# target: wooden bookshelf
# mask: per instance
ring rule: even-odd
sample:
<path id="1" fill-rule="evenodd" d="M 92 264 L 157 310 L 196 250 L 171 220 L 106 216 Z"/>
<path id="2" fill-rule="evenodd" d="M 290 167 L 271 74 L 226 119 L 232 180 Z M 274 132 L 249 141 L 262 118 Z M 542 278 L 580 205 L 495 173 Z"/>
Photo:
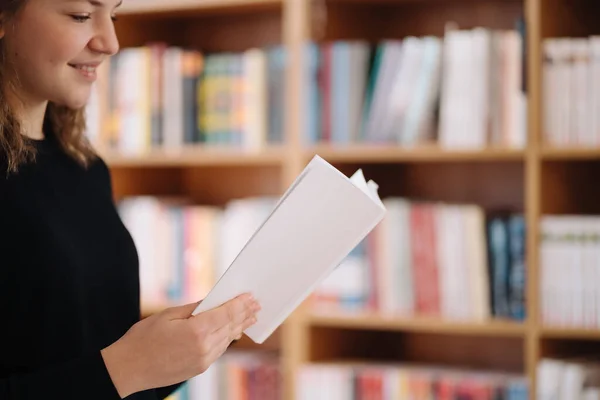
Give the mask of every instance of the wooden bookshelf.
<path id="1" fill-rule="evenodd" d="M 567 328 L 559 328 L 545 327 L 541 330 L 540 337 L 548 339 L 560 339 L 575 340 L 579 339 L 583 340 L 600 341 L 600 329 Z"/>
<path id="2" fill-rule="evenodd" d="M 282 168 L 284 160 L 284 155 L 281 148 L 269 148 L 253 150 L 249 150 L 226 148 L 209 148 L 198 146 L 196 147 L 184 147 L 180 149 L 170 151 L 164 150 L 152 150 L 139 154 L 126 155 L 113 151 L 106 151 L 101 154 L 103 158 L 112 168 L 175 167 L 222 167 L 226 166 L 235 167 L 272 166 Z"/>
<path id="3" fill-rule="evenodd" d="M 591 160 L 600 160 L 600 148 L 566 147 L 568 148 L 543 148 L 541 152 L 542 158 L 547 161 Z"/>
<path id="4" fill-rule="evenodd" d="M 367 314 L 355 316 L 313 314 L 309 304 L 304 304 L 283 324 L 270 348 L 276 348 L 281 356 L 286 400 L 295 399 L 297 373 L 304 363 L 335 361 L 360 344 L 373 343 L 377 349 L 368 359 L 375 361 L 396 338 L 405 340 L 405 352 L 390 353 L 401 361 L 437 363 L 460 366 L 468 360 L 476 365 L 500 369 L 506 366 L 524 374 L 529 380 L 531 399 L 535 399 L 536 368 L 541 357 L 556 354 L 566 356 L 589 343 L 600 342 L 600 330 L 549 328 L 540 323 L 540 289 L 539 222 L 544 214 L 588 213 L 599 212 L 597 176 L 600 171 L 600 149 L 572 148 L 548 148 L 542 144 L 542 41 L 548 37 L 599 34 L 593 15 L 598 15 L 598 6 L 587 0 L 481 0 L 475 1 L 395 0 L 125 0 L 117 28 L 123 47 L 140 46 L 150 41 L 165 40 L 175 45 L 197 47 L 207 51 L 242 51 L 249 48 L 277 44 L 284 45 L 289 55 L 285 78 L 285 144 L 254 151 L 202 147 L 188 148 L 173 152 L 157 151 L 131 156 L 102 152 L 112 170 L 116 198 L 137 195 L 187 196 L 200 203 L 221 205 L 236 197 L 282 194 L 314 154 L 318 154 L 347 173 L 363 167 L 366 175 L 379 183 L 382 196 L 394 195 L 481 205 L 487 211 L 502 206 L 524 213 L 526 218 L 527 320 L 523 323 L 496 320 L 480 323 L 461 323 L 419 318 L 399 319 Z M 461 28 L 484 27 L 510 30 L 519 15 L 525 15 L 527 54 L 527 144 L 523 149 L 491 148 L 468 150 L 446 150 L 434 145 L 411 148 L 364 145 L 305 145 L 303 136 L 307 111 L 302 100 L 307 93 L 303 80 L 306 61 L 305 42 L 362 39 L 372 43 L 389 38 L 443 34 L 447 20 L 455 20 Z M 143 314 L 161 311 L 159 307 L 148 307 Z M 245 339 L 243 346 L 255 347 Z"/>
<path id="5" fill-rule="evenodd" d="M 519 337 L 523 338 L 527 331 L 527 326 L 521 323 L 506 321 L 488 321 L 479 323 L 459 322 L 453 322 L 436 319 L 415 318 L 411 319 L 377 316 L 369 314 L 361 315 L 339 315 L 313 314 L 308 318 L 308 322 L 311 326 L 337 328 L 405 332 L 415 332 L 447 334 L 467 336 Z"/>
<path id="6" fill-rule="evenodd" d="M 387 146 L 358 146 L 354 145 L 348 146 L 341 146 L 322 145 L 312 147 L 306 150 L 306 158 L 310 159 L 313 155 L 318 154 L 330 162 L 337 163 L 415 163 L 438 162 L 483 162 L 506 161 L 525 161 L 525 151 L 516 149 L 493 149 L 489 148 L 468 150 L 459 149 L 455 150 L 447 150 L 435 145 L 406 148 Z"/>

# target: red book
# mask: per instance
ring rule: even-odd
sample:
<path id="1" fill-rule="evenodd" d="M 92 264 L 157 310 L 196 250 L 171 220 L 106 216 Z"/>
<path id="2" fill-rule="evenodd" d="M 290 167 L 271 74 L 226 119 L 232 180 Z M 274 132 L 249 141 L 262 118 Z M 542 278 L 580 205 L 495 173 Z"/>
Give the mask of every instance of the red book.
<path id="1" fill-rule="evenodd" d="M 412 264 L 414 280 L 414 285 L 416 289 L 415 296 L 415 308 L 417 313 L 425 316 L 436 317 L 440 316 L 440 302 L 439 275 L 436 257 L 436 239 L 435 206 L 423 203 L 416 203 L 411 206 L 410 215 L 411 240 Z"/>

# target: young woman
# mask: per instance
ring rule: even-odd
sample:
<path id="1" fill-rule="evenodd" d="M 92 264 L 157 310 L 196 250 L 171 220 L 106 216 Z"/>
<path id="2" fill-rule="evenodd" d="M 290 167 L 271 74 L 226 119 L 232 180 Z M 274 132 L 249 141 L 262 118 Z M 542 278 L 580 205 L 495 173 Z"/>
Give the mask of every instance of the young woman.
<path id="1" fill-rule="evenodd" d="M 82 109 L 88 99 L 98 66 L 119 49 L 113 23 L 119 0 L 0 0 L 0 400 L 66 399 L 109 400 L 125 398 L 153 400 L 165 398 L 178 384 L 206 370 L 246 328 L 255 323 L 259 306 L 249 295 L 243 295 L 214 310 L 191 317 L 197 303 L 170 309 L 140 321 L 138 258 L 132 239 L 120 219 L 113 203 L 109 172 L 105 163 L 95 155 L 83 136 L 84 122 Z"/>

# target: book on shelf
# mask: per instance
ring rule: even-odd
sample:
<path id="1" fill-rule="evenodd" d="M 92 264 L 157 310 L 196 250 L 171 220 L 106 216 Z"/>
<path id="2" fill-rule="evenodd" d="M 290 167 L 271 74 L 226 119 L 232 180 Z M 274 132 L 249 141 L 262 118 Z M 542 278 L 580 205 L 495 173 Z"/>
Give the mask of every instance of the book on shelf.
<path id="1" fill-rule="evenodd" d="M 253 233 L 275 206 L 277 198 L 262 197 L 235 199 L 221 207 L 195 204 L 189 199 L 177 199 L 146 196 L 137 196 L 123 199 L 118 205 L 123 221 L 130 231 L 138 249 L 140 265 L 141 303 L 147 310 L 177 304 L 187 304 L 205 297 L 233 260 Z"/>
<path id="2" fill-rule="evenodd" d="M 563 399 L 600 400 L 600 361 L 589 358 L 557 359 L 548 358 L 544 358 L 539 361 L 536 372 L 537 376 L 537 400 L 554 399 Z"/>
<path id="3" fill-rule="evenodd" d="M 543 83 L 542 87 L 543 123 L 542 133 L 545 144 L 551 146 L 563 146 L 596 147 L 600 145 L 600 117 L 597 110 L 600 106 L 600 35 L 589 37 L 568 37 L 548 38 L 543 41 Z"/>
<path id="4" fill-rule="evenodd" d="M 285 50 L 283 46 L 273 46 L 265 48 L 253 48 L 240 52 L 207 53 L 200 50 L 168 45 L 162 42 L 123 49 L 98 69 L 99 76 L 86 109 L 88 120 L 87 135 L 99 148 L 119 151 L 128 154 L 138 154 L 153 149 L 177 150 L 186 145 L 224 146 L 254 150 L 260 149 L 269 144 L 278 144 L 283 141 Z"/>
<path id="5" fill-rule="evenodd" d="M 524 148 L 526 141 L 526 95 L 524 89 L 524 47 L 522 35 L 518 30 L 496 30 L 477 28 L 469 30 L 448 30 L 443 38 L 428 36 L 385 40 L 373 46 L 361 40 L 308 43 L 306 51 L 306 69 L 307 91 L 305 107 L 308 116 L 304 142 L 342 145 L 353 143 L 388 144 L 410 146 L 434 142 L 445 148 L 481 149 L 487 146 L 514 148 Z"/>
<path id="6" fill-rule="evenodd" d="M 540 222 L 540 288 L 541 318 L 544 325 L 551 327 L 591 329 L 600 329 L 600 287 L 599 283 L 600 273 L 600 216 L 544 215 Z"/>
<path id="7" fill-rule="evenodd" d="M 271 400 L 283 400 L 282 389 L 283 385 L 282 374 L 279 355 L 260 351 L 242 351 L 230 349 L 203 373 L 187 381 L 174 393 L 165 400 L 241 400 L 248 399 Z"/>
<path id="8" fill-rule="evenodd" d="M 521 321 L 525 319 L 525 225 L 523 215 L 491 213 L 486 216 L 483 209 L 475 205 L 448 204 L 437 202 L 414 201 L 404 198 L 388 197 L 383 200 L 387 213 L 382 222 L 374 230 L 319 287 L 311 298 L 314 313 L 352 316 L 365 313 L 374 313 L 385 317 L 404 318 L 424 317 L 461 322 L 484 322 L 494 318 Z"/>
<path id="9" fill-rule="evenodd" d="M 303 365 L 298 373 L 297 400 L 328 400 L 371 399 L 384 400 L 407 399 L 437 399 L 442 400 L 465 399 L 494 400 L 527 400 L 529 391 L 527 381 L 523 376 L 516 374 L 475 371 L 421 365 L 350 363 L 315 363 Z"/>

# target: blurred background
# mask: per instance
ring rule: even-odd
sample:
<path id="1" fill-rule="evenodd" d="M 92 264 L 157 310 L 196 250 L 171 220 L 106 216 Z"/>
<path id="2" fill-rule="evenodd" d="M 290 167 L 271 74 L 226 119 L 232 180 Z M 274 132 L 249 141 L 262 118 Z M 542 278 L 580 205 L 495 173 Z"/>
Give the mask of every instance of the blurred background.
<path id="1" fill-rule="evenodd" d="M 169 400 L 386 400 L 390 399 L 443 400 L 600 399 L 600 232 L 600 140 L 600 3 L 596 0 L 125 0 L 116 24 L 122 51 L 103 67 L 88 108 L 88 135 L 111 168 L 115 202 L 139 249 L 143 315 L 203 298 L 292 182 L 316 153 L 348 176 L 361 167 L 367 179 L 375 180 L 388 211 L 384 220 L 262 346 L 245 338 L 235 343 L 209 371 L 185 384 Z"/>

